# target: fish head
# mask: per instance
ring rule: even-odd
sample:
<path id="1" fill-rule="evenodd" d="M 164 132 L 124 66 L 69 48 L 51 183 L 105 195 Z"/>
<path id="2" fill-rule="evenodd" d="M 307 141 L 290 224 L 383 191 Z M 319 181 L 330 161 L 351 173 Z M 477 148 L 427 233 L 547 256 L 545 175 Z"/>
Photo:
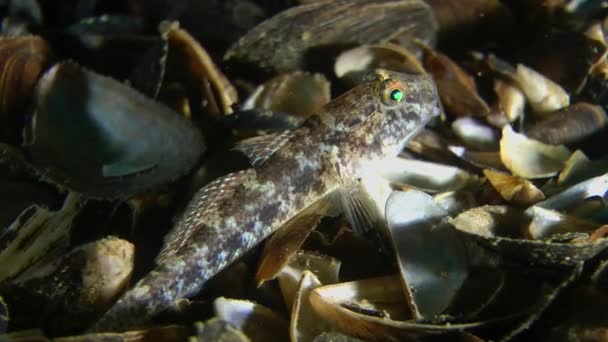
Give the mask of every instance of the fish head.
<path id="1" fill-rule="evenodd" d="M 371 142 L 369 149 L 383 157 L 395 157 L 415 135 L 433 118 L 440 114 L 439 98 L 435 84 L 429 75 L 408 74 L 378 69 L 371 76 L 368 85 L 374 97 L 375 110 L 369 107 L 370 111 L 361 113 L 367 117 L 368 124 L 362 127 L 362 131 L 368 130 L 368 142 Z M 370 134 L 374 137 L 371 141 L 369 139 Z"/>
<path id="2" fill-rule="evenodd" d="M 364 82 L 331 101 L 324 109 L 321 118 L 323 125 L 330 131 L 327 135 L 326 143 L 335 147 L 340 151 L 339 156 L 349 169 L 355 167 L 362 162 L 388 158 L 397 156 L 411 138 L 418 132 L 434 117 L 440 114 L 439 99 L 436 87 L 432 79 L 427 75 L 408 74 L 378 69 L 366 77 Z"/>

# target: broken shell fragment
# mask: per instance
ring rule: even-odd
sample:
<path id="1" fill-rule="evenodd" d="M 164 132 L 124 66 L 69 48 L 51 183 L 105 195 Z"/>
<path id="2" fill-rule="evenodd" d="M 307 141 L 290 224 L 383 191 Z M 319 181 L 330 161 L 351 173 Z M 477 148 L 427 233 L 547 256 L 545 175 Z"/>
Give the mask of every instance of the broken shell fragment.
<path id="1" fill-rule="evenodd" d="M 514 74 L 510 75 L 512 80 L 516 82 L 525 95 L 528 101 L 535 113 L 550 113 L 562 109 L 570 104 L 570 97 L 562 87 L 538 72 L 522 64 L 517 64 Z"/>
<path id="2" fill-rule="evenodd" d="M 545 119 L 534 124 L 533 126 L 526 130 L 526 134 L 529 138 L 537 140 L 547 144 L 558 145 L 564 145 L 576 143 L 581 141 L 604 128 L 608 122 L 605 111 L 599 106 L 584 102 L 580 102 L 572 105 L 552 114 Z"/>
<path id="3" fill-rule="evenodd" d="M 0 253 L 0 283 L 16 276 L 57 248 L 67 243 L 72 222 L 84 203 L 79 195 L 70 192 L 66 198 L 60 211 L 52 212 L 35 205 L 28 207 L 0 236 L 0 245 L 5 246 Z"/>
<path id="4" fill-rule="evenodd" d="M 330 325 L 319 317 L 313 309 L 309 297 L 311 291 L 322 285 L 318 278 L 310 271 L 304 271 L 301 278 L 291 312 L 290 329 L 290 340 L 294 342 L 307 341 L 311 341 L 316 336 L 331 329 Z"/>
<path id="5" fill-rule="evenodd" d="M 518 177 L 503 173 L 486 169 L 482 171 L 491 184 L 496 189 L 503 199 L 510 203 L 521 205 L 530 205 L 537 202 L 542 201 L 545 197 L 541 190 L 536 187 L 532 182 Z"/>
<path id="6" fill-rule="evenodd" d="M 318 111 L 331 100 L 330 88 L 330 84 L 323 74 L 317 73 L 313 74 L 301 72 L 294 72 L 287 74 L 279 75 L 267 81 L 258 87 L 250 97 L 242 105 L 241 110 L 251 110 L 255 109 L 265 111 L 285 113 L 298 117 L 305 118 Z"/>
<path id="7" fill-rule="evenodd" d="M 497 104 L 499 111 L 505 115 L 509 122 L 513 122 L 518 118 L 523 118 L 525 106 L 525 95 L 521 90 L 510 82 L 499 79 L 496 79 L 494 83 L 494 90 L 497 96 Z"/>
<path id="8" fill-rule="evenodd" d="M 590 160 L 581 150 L 576 150 L 566 162 L 556 182 L 557 187 L 557 191 L 564 190 L 566 186 L 569 186 L 577 183 L 603 174 L 608 171 L 608 160 L 603 158 Z"/>
<path id="9" fill-rule="evenodd" d="M 475 192 L 463 190 L 464 191 L 450 191 L 437 194 L 434 197 L 435 202 L 446 211 L 448 215 L 452 216 L 457 214 L 465 210 L 469 209 L 478 205 L 476 196 Z"/>
<path id="10" fill-rule="evenodd" d="M 563 168 L 560 173 L 557 180 L 557 184 L 560 185 L 566 184 L 580 172 L 584 171 L 584 170 L 590 163 L 589 158 L 580 150 L 576 150 L 571 156 L 565 163 Z"/>
<path id="11" fill-rule="evenodd" d="M 548 209 L 559 211 L 566 211 L 574 208 L 584 202 L 585 200 L 593 198 L 598 198 L 603 200 L 608 192 L 608 173 L 584 181 L 572 186 L 561 192 L 548 198 L 545 200 L 536 204 L 537 206 Z"/>
<path id="12" fill-rule="evenodd" d="M 532 239 L 547 239 L 554 235 L 569 233 L 590 233 L 600 226 L 596 223 L 571 216 L 555 211 L 536 206 L 532 206 L 526 210 L 526 213 L 532 217 L 532 221 L 527 228 L 527 235 Z"/>
<path id="13" fill-rule="evenodd" d="M 455 120 L 452 124 L 452 130 L 460 139 L 463 142 L 468 146 L 484 151 L 486 150 L 495 151 L 498 146 L 498 134 L 493 128 L 489 127 L 470 117 L 463 117 Z"/>
<path id="14" fill-rule="evenodd" d="M 473 151 L 465 147 L 461 146 L 448 146 L 448 150 L 468 163 L 478 168 L 485 169 L 502 170 L 506 171 L 506 168 L 501 159 L 499 152 L 485 152 Z"/>
<path id="15" fill-rule="evenodd" d="M 507 62 L 498 58 L 494 55 L 490 54 L 487 59 L 488 66 L 497 73 L 505 77 L 516 84 L 522 91 L 525 95 L 534 112 L 538 114 L 554 112 L 567 106 L 570 104 L 570 98 L 567 92 L 559 85 L 540 73 L 522 64 L 518 64 L 515 68 Z"/>
<path id="16" fill-rule="evenodd" d="M 589 259 L 595 256 L 608 247 L 608 239 L 604 238 L 591 242 L 583 240 L 574 240 L 570 242 L 552 242 L 537 240 L 529 240 L 524 238 L 525 231 L 532 219 L 529 214 L 515 208 L 504 206 L 483 206 L 465 211 L 449 221 L 460 231 L 468 234 L 477 240 L 481 245 L 498 252 L 503 256 L 529 265 L 572 266 Z"/>
<path id="17" fill-rule="evenodd" d="M 196 337 L 190 337 L 189 341 L 192 342 L 196 341 L 201 342 L 211 341 L 220 342 L 250 342 L 250 340 L 244 333 L 225 321 L 217 318 L 213 318 L 205 322 L 195 322 L 195 328 L 197 333 Z"/>
<path id="18" fill-rule="evenodd" d="M 66 254 L 57 257 L 44 263 L 40 263 L 29 269 L 10 282 L 11 292 L 18 294 L 25 293 L 28 297 L 32 297 L 43 303 L 47 309 L 40 312 L 41 316 L 19 310 L 23 305 L 14 302 L 16 309 L 15 314 L 23 320 L 25 316 L 32 320 L 38 319 L 44 322 L 44 329 L 51 330 L 55 334 L 81 330 L 93 321 L 100 312 L 108 308 L 116 297 L 120 294 L 129 281 L 133 267 L 134 246 L 127 241 L 111 237 L 86 244 L 75 248 Z M 63 315 L 48 314 L 61 311 Z M 20 322 L 17 324 L 27 324 L 27 322 Z"/>
<path id="19" fill-rule="evenodd" d="M 43 38 L 29 35 L 20 37 L 6 38 L 0 38 L 0 77 L 2 81 L 0 85 L 0 140 L 4 141 L 17 142 L 19 138 L 18 133 L 23 123 L 26 106 L 30 103 L 34 89 L 42 72 L 50 65 L 53 58 L 51 48 Z"/>
<path id="20" fill-rule="evenodd" d="M 455 229 L 449 225 L 440 221 L 448 214 L 435 201 L 431 196 L 420 191 L 412 190 L 405 192 L 395 192 L 391 194 L 386 204 L 386 218 L 390 231 L 391 239 L 398 258 L 398 262 L 401 275 L 412 310 L 416 319 L 429 321 L 435 319 L 447 309 L 461 287 L 468 275 L 468 264 L 465 248 Z"/>
<path id="21" fill-rule="evenodd" d="M 459 168 L 442 164 L 423 161 L 400 158 L 392 158 L 377 162 L 375 166 L 381 174 L 393 183 L 401 185 L 404 184 L 435 192 L 440 192 L 456 190 L 467 188 L 477 188 L 481 183 L 480 178 L 473 174 Z"/>
<path id="22" fill-rule="evenodd" d="M 263 22 L 251 30 L 229 49 L 223 58 L 229 62 L 254 66 L 268 72 L 286 72 L 307 69 L 306 65 L 317 59 L 317 63 L 328 62 L 328 53 L 332 53 L 332 48 L 343 48 L 349 46 L 391 41 L 406 48 L 414 48 L 413 39 L 419 39 L 427 43 L 434 40 L 436 24 L 430 8 L 424 1 L 412 0 L 390 1 L 385 0 L 379 1 L 364 0 L 348 1 L 330 1 L 326 0 L 292 7 Z"/>
<path id="23" fill-rule="evenodd" d="M 300 250 L 296 254 L 291 260 L 289 264 L 283 268 L 277 277 L 279 284 L 286 306 L 291 310 L 301 280 L 305 271 L 311 271 L 317 279 L 324 284 L 333 284 L 338 283 L 341 263 L 338 259 L 313 252 Z"/>
<path id="24" fill-rule="evenodd" d="M 425 70 L 416 57 L 416 56 L 404 48 L 396 45 L 387 43 L 379 45 L 366 45 L 354 48 L 343 52 L 338 56 L 334 65 L 334 73 L 341 79 L 346 80 L 349 85 L 353 85 L 361 83 L 365 75 L 377 68 L 406 73 L 424 74 Z"/>
<path id="25" fill-rule="evenodd" d="M 398 341 L 416 339 L 426 335 L 448 334 L 482 325 L 482 323 L 452 324 L 438 325 L 417 323 L 407 319 L 411 318 L 403 309 L 408 306 L 403 301 L 403 290 L 398 276 L 389 276 L 362 280 L 319 287 L 312 291 L 310 295 L 311 304 L 317 313 L 336 328 L 349 335 L 368 340 L 385 340 Z"/>
<path id="26" fill-rule="evenodd" d="M 180 28 L 178 23 L 164 21 L 159 26 L 159 30 L 163 36 L 167 37 L 169 53 L 167 57 L 168 69 L 165 78 L 173 81 L 177 81 L 185 85 L 187 92 L 192 104 L 200 102 L 200 107 L 205 109 L 209 114 L 218 115 L 224 115 L 232 113 L 232 106 L 238 102 L 237 92 L 228 79 L 215 64 L 208 52 L 184 29 Z"/>
<path id="27" fill-rule="evenodd" d="M 43 76 L 37 89 L 37 108 L 31 124 L 26 129 L 26 146 L 31 161 L 44 176 L 66 187 L 95 198 L 126 198 L 174 180 L 192 168 L 204 149 L 203 139 L 199 131 L 181 116 L 162 105 L 154 102 L 122 84 L 109 78 L 104 77 L 70 63 L 61 63 L 56 65 Z"/>
<path id="28" fill-rule="evenodd" d="M 502 129 L 502 137 L 500 141 L 500 157 L 505 166 L 514 174 L 521 177 L 530 179 L 551 177 L 559 172 L 568 158 L 570 157 L 571 153 L 566 147 L 560 145 L 556 146 L 548 145 L 538 141 L 529 138 L 522 134 L 517 133 L 508 125 Z"/>
<path id="29" fill-rule="evenodd" d="M 288 340 L 288 324 L 283 317 L 263 305 L 244 300 L 231 299 L 220 297 L 214 300 L 214 310 L 217 317 L 229 323 L 249 337 L 252 342 L 260 342 L 274 340 Z"/>

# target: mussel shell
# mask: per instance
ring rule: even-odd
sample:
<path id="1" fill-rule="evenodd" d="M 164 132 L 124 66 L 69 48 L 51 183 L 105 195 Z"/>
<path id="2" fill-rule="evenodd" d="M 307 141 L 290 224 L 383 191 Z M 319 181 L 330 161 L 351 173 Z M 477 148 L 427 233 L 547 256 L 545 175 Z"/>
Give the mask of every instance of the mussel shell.
<path id="1" fill-rule="evenodd" d="M 14 142 L 18 137 L 16 136 L 23 121 L 23 116 L 40 75 L 50 64 L 52 59 L 51 49 L 45 40 L 37 36 L 23 36 L 11 38 L 0 38 L 0 93 L 0 140 Z"/>
<path id="2" fill-rule="evenodd" d="M 182 117 L 161 104 L 156 103 L 118 82 L 83 69 L 72 63 L 62 63 L 56 65 L 43 76 L 37 89 L 37 109 L 30 125 L 26 127 L 27 147 L 31 161 L 44 176 L 62 185 L 91 197 L 100 198 L 125 198 L 176 179 L 187 172 L 198 159 L 204 148 L 203 138 L 197 129 Z"/>
<path id="3" fill-rule="evenodd" d="M 235 88 L 214 62 L 212 57 L 198 41 L 187 31 L 179 26 L 177 22 L 164 21 L 159 26 L 159 30 L 166 39 L 168 44 L 167 70 L 164 76 L 165 82 L 176 81 L 183 84 L 191 104 L 197 111 L 201 106 L 208 114 L 221 115 L 232 113 L 232 107 L 238 100 L 238 95 Z"/>
<path id="4" fill-rule="evenodd" d="M 383 0 L 379 1 L 363 0 L 331 0 L 296 6 L 280 13 L 256 26 L 229 49 L 224 58 L 229 61 L 256 67 L 267 72 L 285 72 L 303 69 L 317 58 L 326 62 L 331 59 L 330 54 L 356 45 L 390 41 L 396 41 L 399 45 L 417 50 L 413 44 L 414 37 L 426 42 L 434 40 L 436 24 L 430 8 L 424 1 L 412 0 Z"/>
<path id="5" fill-rule="evenodd" d="M 563 109 L 549 116 L 545 119 L 535 124 L 526 131 L 527 136 L 547 144 L 551 144 L 555 145 L 576 143 L 581 141 L 604 128 L 608 122 L 608 119 L 604 110 L 599 106 L 584 102 L 579 102 Z"/>

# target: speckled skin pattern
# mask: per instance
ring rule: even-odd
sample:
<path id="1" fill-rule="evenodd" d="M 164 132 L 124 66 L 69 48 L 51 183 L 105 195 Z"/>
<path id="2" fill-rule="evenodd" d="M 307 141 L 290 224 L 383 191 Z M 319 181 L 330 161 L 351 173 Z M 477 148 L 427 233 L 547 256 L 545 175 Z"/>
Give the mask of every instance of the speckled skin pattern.
<path id="1" fill-rule="evenodd" d="M 358 178 L 358 171 L 368 163 L 383 158 L 396 156 L 411 137 L 433 117 L 439 113 L 437 92 L 432 80 L 426 76 L 409 75 L 378 70 L 364 83 L 335 99 L 291 134 L 289 140 L 257 167 L 227 175 L 207 185 L 195 195 L 172 231 L 165 239 L 165 245 L 157 261 L 158 266 L 136 284 L 92 327 L 92 331 L 125 330 L 130 326 L 140 324 L 167 307 L 177 299 L 194 295 L 206 281 L 255 246 L 297 214 L 320 199 Z M 391 101 L 389 94 L 396 87 L 405 93 L 402 102 Z"/>

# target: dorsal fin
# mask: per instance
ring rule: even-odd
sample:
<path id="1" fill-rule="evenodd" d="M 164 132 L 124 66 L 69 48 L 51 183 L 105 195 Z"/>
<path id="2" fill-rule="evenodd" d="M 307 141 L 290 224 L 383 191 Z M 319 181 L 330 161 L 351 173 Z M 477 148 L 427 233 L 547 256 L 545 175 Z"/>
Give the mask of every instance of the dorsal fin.
<path id="1" fill-rule="evenodd" d="M 206 226 L 205 222 L 207 217 L 222 201 L 232 197 L 238 186 L 246 182 L 255 176 L 255 169 L 248 169 L 228 174 L 213 181 L 202 188 L 196 193 L 182 214 L 178 222 L 175 226 L 165 237 L 163 247 L 157 259 L 157 264 L 161 264 L 171 256 L 177 253 L 187 242 L 197 229 L 202 229 Z"/>
<path id="2" fill-rule="evenodd" d="M 296 131 L 289 130 L 246 139 L 239 142 L 233 149 L 239 151 L 248 157 L 252 166 L 256 167 L 261 165 L 274 153 L 286 144 L 294 135 Z"/>

